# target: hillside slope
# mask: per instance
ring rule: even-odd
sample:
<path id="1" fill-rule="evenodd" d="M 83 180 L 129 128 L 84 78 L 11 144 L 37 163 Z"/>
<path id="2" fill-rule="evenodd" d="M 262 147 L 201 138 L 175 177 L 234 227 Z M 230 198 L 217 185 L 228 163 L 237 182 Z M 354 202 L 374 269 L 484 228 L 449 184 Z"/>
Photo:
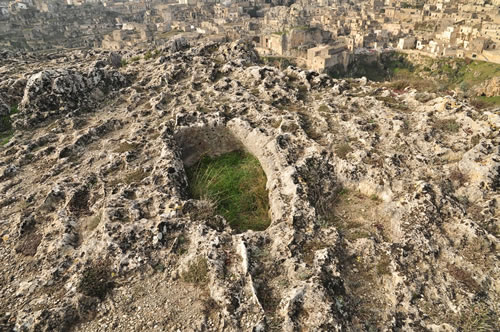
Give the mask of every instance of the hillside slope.
<path id="1" fill-rule="evenodd" d="M 151 56 L 140 52 L 119 55 L 99 51 L 77 52 L 44 56 L 9 56 L 0 62 L 0 96 L 7 135 L 0 152 L 0 330 L 39 331 L 456 331 L 494 330 L 498 323 L 500 282 L 498 252 L 500 168 L 499 111 L 483 112 L 449 96 L 378 87 L 363 79 L 341 80 L 291 67 L 284 70 L 259 65 L 256 53 L 245 43 L 188 45 L 184 39 L 176 39 Z M 204 155 L 215 155 L 244 148 L 258 159 L 268 180 L 271 226 L 262 232 L 236 232 L 219 216 L 213 215 L 204 201 L 190 199 L 185 168 Z"/>

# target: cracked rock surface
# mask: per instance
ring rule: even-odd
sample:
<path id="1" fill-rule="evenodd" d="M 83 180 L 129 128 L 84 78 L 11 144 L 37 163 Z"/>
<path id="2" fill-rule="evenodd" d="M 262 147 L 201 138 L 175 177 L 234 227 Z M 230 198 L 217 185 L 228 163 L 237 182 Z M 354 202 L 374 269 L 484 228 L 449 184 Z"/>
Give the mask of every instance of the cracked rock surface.
<path id="1" fill-rule="evenodd" d="M 189 42 L 179 38 L 162 48 L 158 57 L 130 62 L 120 68 L 110 58 L 130 59 L 140 51 L 111 55 L 103 51 L 76 51 L 36 57 L 29 56 L 0 59 L 0 114 L 8 114 L 8 105 L 19 104 L 19 113 L 10 116 L 16 129 L 13 137 L 0 151 L 0 330 L 16 331 L 455 331 L 470 323 L 471 317 L 481 317 L 486 323 L 498 322 L 500 282 L 498 252 L 500 168 L 499 110 L 481 112 L 452 97 L 413 91 L 394 91 L 363 80 L 338 80 L 290 66 L 284 70 L 260 65 L 252 47 L 242 41 L 226 44 Z M 207 202 L 189 199 L 185 169 L 205 154 L 215 155 L 239 149 L 246 149 L 259 160 L 268 180 L 271 225 L 266 231 L 236 233 L 221 216 L 212 214 Z M 102 296 L 94 296 L 79 287 L 85 274 L 97 262 L 109 269 L 110 289 Z"/>

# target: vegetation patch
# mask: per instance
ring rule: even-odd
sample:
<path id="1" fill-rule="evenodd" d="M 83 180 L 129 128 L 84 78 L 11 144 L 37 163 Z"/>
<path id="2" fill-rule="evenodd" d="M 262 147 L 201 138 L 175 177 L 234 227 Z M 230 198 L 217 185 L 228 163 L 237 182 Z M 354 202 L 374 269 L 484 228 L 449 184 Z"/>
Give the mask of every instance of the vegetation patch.
<path id="1" fill-rule="evenodd" d="M 208 265 L 207 261 L 205 257 L 199 257 L 196 259 L 192 260 L 187 269 L 182 275 L 182 277 L 185 282 L 192 283 L 196 285 L 205 285 L 208 281 Z"/>
<path id="2" fill-rule="evenodd" d="M 438 120 L 434 123 L 433 128 L 438 131 L 453 133 L 457 133 L 461 127 L 461 125 L 454 119 L 449 118 L 451 119 L 444 119 Z"/>
<path id="3" fill-rule="evenodd" d="M 190 241 L 189 242 L 189 238 L 181 234 L 177 237 L 173 246 L 173 252 L 174 252 L 179 255 L 183 255 L 183 254 L 187 253 Z"/>
<path id="4" fill-rule="evenodd" d="M 354 151 L 350 146 L 348 143 L 342 143 L 335 148 L 335 152 L 338 157 L 345 160 L 346 159 L 348 154 Z"/>
<path id="5" fill-rule="evenodd" d="M 389 256 L 385 254 L 383 255 L 382 255 L 378 262 L 376 266 L 376 270 L 378 275 L 390 274 L 390 265 L 391 261 Z"/>
<path id="6" fill-rule="evenodd" d="M 361 78 L 363 76 L 372 81 L 381 82 L 389 80 L 396 74 L 409 73 L 414 71 L 414 67 L 412 63 L 407 60 L 407 55 L 394 52 L 392 53 L 382 54 L 379 60 L 369 55 L 357 55 L 355 61 L 348 66 L 347 70 L 344 69 L 342 65 L 336 65 L 328 70 L 329 75 L 335 78 Z"/>
<path id="7" fill-rule="evenodd" d="M 14 135 L 14 131 L 12 130 L 8 130 L 10 131 L 2 132 L 0 134 L 0 146 L 6 145 Z"/>
<path id="8" fill-rule="evenodd" d="M 123 59 L 121 61 L 121 67 L 124 67 L 131 63 L 139 62 L 138 61 L 142 58 L 139 56 L 134 56 L 128 59 L 129 60 Z"/>
<path id="9" fill-rule="evenodd" d="M 496 96 L 488 97 L 484 96 L 480 96 L 471 100 L 471 105 L 477 108 L 478 109 L 483 109 L 498 106 L 500 106 L 500 96 Z"/>
<path id="10" fill-rule="evenodd" d="M 408 106 L 403 103 L 399 102 L 395 97 L 382 97 L 380 96 L 375 98 L 378 100 L 383 101 L 385 106 L 390 108 L 392 109 L 396 109 L 402 111 L 406 111 L 408 110 Z"/>
<path id="11" fill-rule="evenodd" d="M 110 262 L 104 260 L 100 260 L 90 264 L 89 266 L 84 269 L 81 279 L 78 286 L 78 290 L 82 293 L 88 296 L 97 297 L 102 299 L 111 291 L 114 286 L 113 277 L 112 272 L 110 268 Z"/>
<path id="12" fill-rule="evenodd" d="M 275 35 L 282 36 L 288 33 L 288 31 L 284 30 L 280 31 L 276 31 L 272 33 Z"/>
<path id="13" fill-rule="evenodd" d="M 234 151 L 215 157 L 204 157 L 195 165 L 186 170 L 189 183 L 189 189 L 191 197 L 215 202 L 215 211 L 226 219 L 233 228 L 240 232 L 248 230 L 262 231 L 266 229 L 271 222 L 268 215 L 269 205 L 268 194 L 266 187 L 267 180 L 258 160 L 254 156 L 242 151 Z"/>
<path id="14" fill-rule="evenodd" d="M 451 323 L 455 325 L 460 327 L 460 331 L 467 332 L 489 332 L 498 331 L 498 322 L 500 318 L 498 315 L 498 306 L 491 306 L 483 302 L 474 303 L 474 304 L 465 310 L 461 312 L 461 314 L 454 318 Z"/>
<path id="15" fill-rule="evenodd" d="M 154 58 L 156 58 L 160 56 L 160 51 L 157 49 L 153 51 L 150 50 L 146 52 L 144 56 L 144 60 L 148 60 Z"/>
<path id="16" fill-rule="evenodd" d="M 466 59 L 456 59 L 444 58 L 436 59 L 429 57 L 420 57 L 418 62 L 412 60 L 406 54 L 397 52 L 388 52 L 383 54 L 378 58 L 368 55 L 357 55 L 355 61 L 348 66 L 347 71 L 339 65 L 329 69 L 328 74 L 335 78 L 359 78 L 364 76 L 374 82 L 384 82 L 383 86 L 396 90 L 403 90 L 408 87 L 421 92 L 449 91 L 458 89 L 462 91 L 465 96 L 473 97 L 475 87 L 484 82 L 500 75 L 500 65 L 495 63 Z M 471 99 L 471 104 L 479 109 L 494 107 L 500 105 L 500 96 L 487 97 L 482 95 Z M 426 22 L 417 24 L 416 30 L 434 30 L 435 22 Z"/>
<path id="17" fill-rule="evenodd" d="M 16 114 L 19 112 L 18 107 L 17 105 L 13 105 L 10 110 L 9 114 L 0 117 L 0 146 L 6 145 L 14 135 L 14 129 L 12 125 L 12 122 L 11 115 Z"/>

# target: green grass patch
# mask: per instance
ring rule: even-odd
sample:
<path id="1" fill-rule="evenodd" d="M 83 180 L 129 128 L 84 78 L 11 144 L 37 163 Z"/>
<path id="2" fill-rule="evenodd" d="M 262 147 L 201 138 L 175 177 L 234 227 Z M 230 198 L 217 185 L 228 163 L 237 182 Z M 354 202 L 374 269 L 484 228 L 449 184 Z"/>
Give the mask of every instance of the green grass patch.
<path id="1" fill-rule="evenodd" d="M 500 66 L 499 64 L 481 61 L 473 61 L 468 64 L 465 60 L 458 63 L 460 64 L 457 76 L 461 77 L 463 81 L 473 85 L 473 84 L 480 83 L 484 82 L 484 81 L 500 75 Z"/>
<path id="2" fill-rule="evenodd" d="M 216 213 L 222 215 L 236 231 L 254 230 L 259 231 L 264 230 L 269 226 L 270 222 L 268 214 L 269 206 L 268 194 L 266 187 L 267 180 L 258 160 L 250 154 L 242 151 L 235 151 L 215 157 L 204 157 L 195 165 L 186 170 L 188 178 L 190 194 L 194 199 L 206 199 L 214 202 L 216 206 Z"/>
<path id="3" fill-rule="evenodd" d="M 500 106 L 500 96 L 496 96 L 490 97 L 481 96 L 473 99 L 471 102 L 472 105 L 479 109 L 483 109 L 493 107 Z"/>
<path id="4" fill-rule="evenodd" d="M 11 116 L 12 114 L 16 114 L 19 113 L 18 105 L 15 104 L 11 106 L 10 112 Z"/>
<path id="5" fill-rule="evenodd" d="M 430 83 L 429 79 L 423 79 L 420 74 L 426 72 L 425 76 L 432 79 L 440 90 L 450 90 L 459 87 L 462 91 L 467 92 L 473 87 L 487 80 L 500 75 L 500 65 L 493 63 L 481 61 L 475 61 L 468 59 L 441 59 L 423 58 L 423 64 L 414 65 L 408 70 L 407 65 L 402 66 L 398 64 L 389 67 L 392 73 L 392 79 L 406 80 L 412 82 L 427 81 L 427 84 L 417 84 L 416 88 L 425 90 L 425 86 Z"/>
<path id="6" fill-rule="evenodd" d="M 145 54 L 144 56 L 144 60 L 148 60 L 150 59 L 159 57 L 161 53 L 158 49 L 153 50 L 155 51 L 148 50 Z"/>
<path id="7" fill-rule="evenodd" d="M 337 66 L 329 69 L 328 73 L 335 78 L 358 78 L 364 76 L 373 81 L 384 82 L 393 86 L 388 87 L 399 90 L 409 87 L 422 91 L 444 91 L 459 88 L 465 93 L 473 93 L 473 87 L 495 77 L 500 76 L 500 65 L 495 63 L 466 59 L 459 59 L 422 57 L 418 63 L 413 62 L 405 53 L 391 52 L 380 56 L 375 62 L 371 56 L 357 55 L 355 61 L 349 65 L 347 71 L 343 70 L 342 66 Z M 476 99 L 476 101 L 486 106 L 493 105 L 498 105 L 498 100 L 494 98 L 487 100 Z"/>
<path id="8" fill-rule="evenodd" d="M 7 144 L 14 135 L 14 131 L 12 130 L 8 130 L 10 131 L 0 133 L 0 146 L 3 146 Z"/>

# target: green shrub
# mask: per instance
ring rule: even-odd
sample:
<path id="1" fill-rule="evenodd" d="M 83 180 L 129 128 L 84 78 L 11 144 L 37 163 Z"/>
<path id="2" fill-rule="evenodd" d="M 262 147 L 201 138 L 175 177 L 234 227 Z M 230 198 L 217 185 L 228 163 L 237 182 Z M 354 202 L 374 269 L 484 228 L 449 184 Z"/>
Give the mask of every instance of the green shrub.
<path id="1" fill-rule="evenodd" d="M 254 230 L 264 230 L 269 226 L 270 222 L 268 214 L 269 207 L 268 194 L 266 188 L 266 177 L 257 159 L 248 153 L 241 151 L 235 151 L 215 157 L 204 157 L 195 165 L 186 170 L 189 183 L 189 190 L 192 197 L 196 199 L 204 199 L 214 202 L 216 206 L 216 212 L 224 217 L 236 231 Z"/>

